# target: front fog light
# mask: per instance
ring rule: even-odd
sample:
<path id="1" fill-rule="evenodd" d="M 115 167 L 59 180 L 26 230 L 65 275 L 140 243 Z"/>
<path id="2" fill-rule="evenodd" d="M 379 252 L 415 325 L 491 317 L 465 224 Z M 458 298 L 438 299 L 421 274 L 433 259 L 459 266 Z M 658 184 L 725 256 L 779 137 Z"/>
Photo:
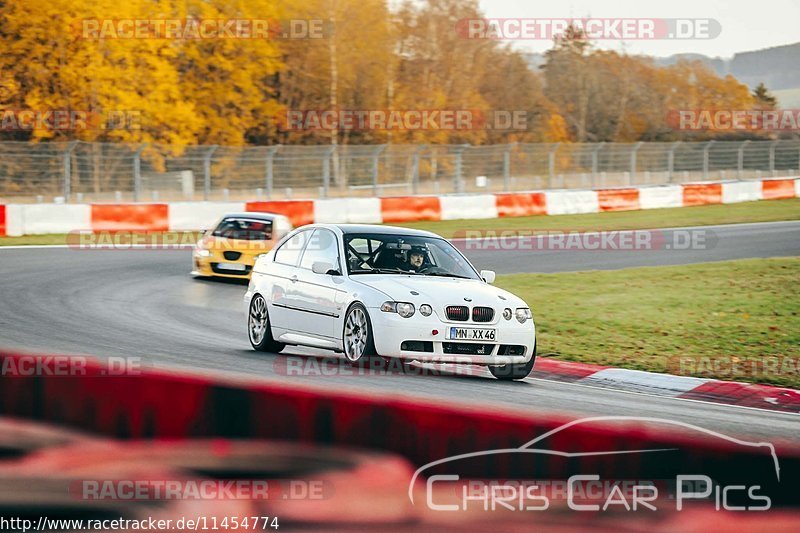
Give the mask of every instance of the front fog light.
<path id="1" fill-rule="evenodd" d="M 510 308 L 505 308 L 503 311 L 503 315 L 504 319 L 509 320 L 512 318 L 512 312 Z"/>
<path id="2" fill-rule="evenodd" d="M 516 319 L 517 317 L 518 322 L 523 323 L 527 320 L 532 318 L 531 312 L 529 308 L 517 308 L 515 313 Z"/>
<path id="3" fill-rule="evenodd" d="M 432 308 L 430 305 L 426 304 L 422 304 L 419 309 L 420 313 L 424 316 L 430 316 L 432 313 Z"/>

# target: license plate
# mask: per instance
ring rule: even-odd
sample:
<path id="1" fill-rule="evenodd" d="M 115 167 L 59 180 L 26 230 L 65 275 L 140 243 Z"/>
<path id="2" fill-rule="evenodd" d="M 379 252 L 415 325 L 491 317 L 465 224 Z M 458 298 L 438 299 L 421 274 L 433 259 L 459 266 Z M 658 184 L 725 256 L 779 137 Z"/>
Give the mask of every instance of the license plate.
<path id="1" fill-rule="evenodd" d="M 245 271 L 247 267 L 243 264 L 233 263 L 218 263 L 217 267 L 220 269 L 235 271 Z"/>
<path id="2" fill-rule="evenodd" d="M 496 329 L 490 329 L 464 328 L 451 327 L 449 331 L 448 339 L 455 340 L 472 340 L 494 341 L 496 338 Z"/>

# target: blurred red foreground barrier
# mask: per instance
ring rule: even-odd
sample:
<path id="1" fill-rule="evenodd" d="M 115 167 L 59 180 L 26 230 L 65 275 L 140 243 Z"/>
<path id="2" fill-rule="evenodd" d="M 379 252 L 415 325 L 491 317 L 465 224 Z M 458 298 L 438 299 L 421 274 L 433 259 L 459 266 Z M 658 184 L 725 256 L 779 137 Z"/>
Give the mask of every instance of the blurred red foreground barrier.
<path id="1" fill-rule="evenodd" d="M 98 361 L 86 363 L 80 375 L 22 375 L 4 371 L 0 379 L 0 413 L 56 422 L 120 438 L 189 437 L 261 438 L 370 448 L 396 453 L 418 466 L 459 454 L 497 449 L 514 449 L 569 422 L 571 418 L 518 411 L 466 408 L 393 398 L 382 395 L 357 394 L 271 383 L 239 383 L 232 379 L 172 374 L 165 371 L 142 371 L 135 375 L 108 375 L 104 365 Z M 800 478 L 800 451 L 795 444 L 775 443 L 780 465 L 780 483 L 777 479 L 773 457 L 762 447 L 748 447 L 704 434 L 691 433 L 681 428 L 631 421 L 581 423 L 547 437 L 535 446 L 572 454 L 565 458 L 529 455 L 499 459 L 491 455 L 476 457 L 461 470 L 465 476 L 506 479 L 523 470 L 533 479 L 564 479 L 571 474 L 589 471 L 613 479 L 663 479 L 677 472 L 703 473 L 721 484 L 757 484 L 770 494 L 776 504 L 797 504 L 798 494 L 789 484 Z M 599 456 L 586 453 L 667 448 L 671 452 Z M 15 361 L 26 356 L 0 352 L 0 362 L 5 370 L 17 368 Z"/>

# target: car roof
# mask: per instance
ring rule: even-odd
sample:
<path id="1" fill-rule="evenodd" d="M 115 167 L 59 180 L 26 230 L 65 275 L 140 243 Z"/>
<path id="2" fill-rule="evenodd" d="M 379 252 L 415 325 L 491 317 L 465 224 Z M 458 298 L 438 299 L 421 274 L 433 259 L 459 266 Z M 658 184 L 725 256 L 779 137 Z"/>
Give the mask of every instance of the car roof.
<path id="1" fill-rule="evenodd" d="M 434 237 L 441 238 L 441 236 L 431 232 L 427 231 L 395 226 L 383 225 L 359 224 L 332 224 L 344 234 L 374 233 L 381 234 L 398 235 Z"/>
<path id="2" fill-rule="evenodd" d="M 261 212 L 235 212 L 233 213 L 228 213 L 221 217 L 222 219 L 235 218 L 242 218 L 258 220 L 271 221 L 278 217 L 286 217 L 283 215 L 275 213 Z"/>

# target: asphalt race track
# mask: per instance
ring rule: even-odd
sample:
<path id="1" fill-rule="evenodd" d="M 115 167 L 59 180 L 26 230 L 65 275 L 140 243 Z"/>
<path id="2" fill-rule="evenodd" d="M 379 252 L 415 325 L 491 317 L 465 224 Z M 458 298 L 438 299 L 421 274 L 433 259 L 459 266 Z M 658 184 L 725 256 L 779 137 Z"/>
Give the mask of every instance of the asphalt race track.
<path id="1" fill-rule="evenodd" d="M 243 376 L 341 390 L 365 390 L 387 395 L 401 395 L 441 402 L 497 406 L 590 415 L 620 415 L 667 418 L 687 422 L 732 435 L 797 440 L 800 414 L 789 414 L 660 397 L 542 380 L 534 375 L 521 383 L 504 383 L 493 379 L 486 371 L 430 376 L 396 373 L 369 376 L 344 374 L 286 376 L 286 356 L 252 352 L 247 337 L 241 300 L 244 284 L 191 279 L 189 251 L 127 250 L 108 251 L 56 248 L 0 249 L 0 346 L 35 352 L 141 357 L 144 365 L 180 367 L 204 371 L 227 371 Z M 616 251 L 470 251 L 466 253 L 478 268 L 494 269 L 499 272 L 548 272 L 701 262 L 740 258 L 800 255 L 800 222 L 713 226 L 714 245 L 702 250 Z M 295 349 L 288 353 L 311 353 Z"/>

